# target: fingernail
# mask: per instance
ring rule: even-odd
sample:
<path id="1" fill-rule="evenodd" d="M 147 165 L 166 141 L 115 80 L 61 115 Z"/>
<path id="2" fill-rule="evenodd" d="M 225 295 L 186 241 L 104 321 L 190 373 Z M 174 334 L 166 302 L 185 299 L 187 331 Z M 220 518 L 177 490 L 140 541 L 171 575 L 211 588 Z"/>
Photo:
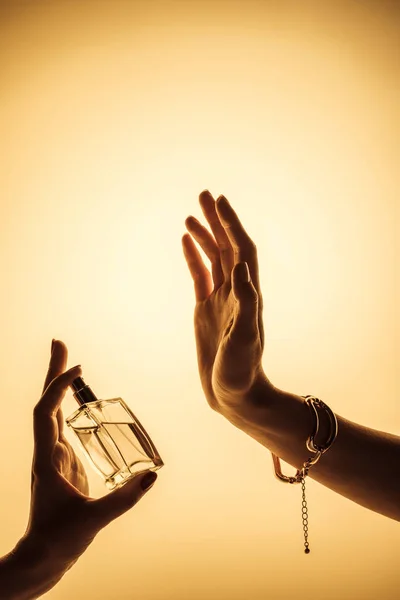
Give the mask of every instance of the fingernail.
<path id="1" fill-rule="evenodd" d="M 53 337 L 51 347 L 51 353 L 53 352 L 55 340 Z"/>
<path id="2" fill-rule="evenodd" d="M 151 471 L 144 476 L 141 482 L 141 487 L 143 491 L 145 491 L 149 489 L 154 483 L 157 478 L 157 474 L 156 473 Z"/>
<path id="3" fill-rule="evenodd" d="M 223 202 L 229 205 L 230 205 L 229 202 L 225 196 L 221 195 L 217 198 L 217 202 Z"/>
<path id="4" fill-rule="evenodd" d="M 238 273 L 240 280 L 244 283 L 249 283 L 250 281 L 250 275 L 247 263 L 245 262 L 241 262 L 243 263 L 239 263 L 237 269 L 238 269 Z"/>

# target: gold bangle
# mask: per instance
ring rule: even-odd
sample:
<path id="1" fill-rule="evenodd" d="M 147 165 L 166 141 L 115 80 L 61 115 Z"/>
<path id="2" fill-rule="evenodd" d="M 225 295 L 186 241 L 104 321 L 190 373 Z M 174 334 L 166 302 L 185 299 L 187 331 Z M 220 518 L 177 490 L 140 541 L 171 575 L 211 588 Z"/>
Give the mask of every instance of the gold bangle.
<path id="1" fill-rule="evenodd" d="M 302 483 L 302 514 L 305 551 L 306 555 L 310 552 L 308 540 L 308 510 L 305 495 L 305 478 L 308 474 L 309 469 L 318 462 L 322 455 L 331 447 L 337 436 L 338 430 L 338 423 L 335 415 L 327 405 L 321 400 L 314 396 L 309 395 L 303 397 L 312 414 L 314 421 L 313 431 L 307 439 L 306 446 L 309 451 L 314 453 L 314 456 L 308 458 L 303 464 L 302 469 L 297 469 L 294 476 L 287 476 L 282 473 L 280 461 L 279 457 L 273 453 L 272 454 L 275 476 L 281 481 L 292 484 L 297 483 Z M 317 408 L 325 410 L 329 418 L 330 428 L 328 438 L 324 444 L 318 444 L 315 442 L 319 429 L 320 420 L 319 419 Z"/>

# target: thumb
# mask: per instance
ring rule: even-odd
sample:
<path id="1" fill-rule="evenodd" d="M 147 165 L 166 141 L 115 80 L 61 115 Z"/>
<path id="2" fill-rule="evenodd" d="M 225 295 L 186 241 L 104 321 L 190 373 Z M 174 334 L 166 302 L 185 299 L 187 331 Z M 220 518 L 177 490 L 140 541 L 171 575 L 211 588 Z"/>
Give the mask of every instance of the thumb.
<path id="1" fill-rule="evenodd" d="M 239 343 L 240 345 L 247 344 L 259 343 L 258 316 L 258 295 L 256 289 L 252 283 L 248 266 L 246 262 L 241 262 L 236 264 L 232 272 L 232 288 L 234 296 L 238 304 L 235 313 L 233 324 L 229 336 L 231 340 Z"/>
<path id="2" fill-rule="evenodd" d="M 95 501 L 95 509 L 98 514 L 101 528 L 105 526 L 132 508 L 146 493 L 153 485 L 157 478 L 157 474 L 152 471 L 148 471 L 137 475 L 130 480 L 121 487 L 113 491 L 107 495 Z"/>

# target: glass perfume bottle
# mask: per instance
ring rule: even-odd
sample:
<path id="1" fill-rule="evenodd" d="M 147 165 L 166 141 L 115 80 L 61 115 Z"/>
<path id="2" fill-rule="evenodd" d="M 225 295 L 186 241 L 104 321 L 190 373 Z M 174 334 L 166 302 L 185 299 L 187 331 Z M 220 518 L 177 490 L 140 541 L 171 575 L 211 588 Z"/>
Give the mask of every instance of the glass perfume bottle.
<path id="1" fill-rule="evenodd" d="M 147 433 L 136 417 L 121 398 L 117 398 L 105 400 L 98 399 L 91 389 L 82 378 L 78 377 L 71 384 L 75 398 L 81 406 L 66 420 L 67 425 L 72 429 L 79 439 L 84 450 L 93 465 L 103 478 L 107 487 L 111 490 L 121 485 L 140 472 L 147 470 L 155 471 L 163 466 L 163 461 Z"/>

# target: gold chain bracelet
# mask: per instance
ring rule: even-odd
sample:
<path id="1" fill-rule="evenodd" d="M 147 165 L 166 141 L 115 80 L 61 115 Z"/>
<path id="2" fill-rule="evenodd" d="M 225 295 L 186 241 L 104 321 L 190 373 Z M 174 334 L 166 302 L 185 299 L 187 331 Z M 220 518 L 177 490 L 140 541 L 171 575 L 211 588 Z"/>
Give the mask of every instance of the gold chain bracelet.
<path id="1" fill-rule="evenodd" d="M 305 494 L 305 478 L 308 474 L 309 469 L 318 462 L 320 458 L 331 446 L 337 437 L 338 429 L 338 423 L 335 415 L 329 407 L 321 400 L 312 395 L 303 397 L 313 416 L 314 420 L 314 426 L 313 431 L 308 438 L 306 442 L 306 446 L 309 451 L 314 453 L 314 456 L 310 457 L 303 463 L 303 467 L 297 470 L 294 476 L 289 476 L 283 475 L 279 457 L 271 452 L 276 477 L 281 481 L 292 484 L 297 483 L 301 483 L 302 489 L 302 515 L 305 551 L 307 555 L 310 551 L 308 539 L 308 509 Z M 325 410 L 329 418 L 330 428 L 328 439 L 324 444 L 320 445 L 315 442 L 319 429 L 320 420 L 318 415 L 317 408 Z"/>

